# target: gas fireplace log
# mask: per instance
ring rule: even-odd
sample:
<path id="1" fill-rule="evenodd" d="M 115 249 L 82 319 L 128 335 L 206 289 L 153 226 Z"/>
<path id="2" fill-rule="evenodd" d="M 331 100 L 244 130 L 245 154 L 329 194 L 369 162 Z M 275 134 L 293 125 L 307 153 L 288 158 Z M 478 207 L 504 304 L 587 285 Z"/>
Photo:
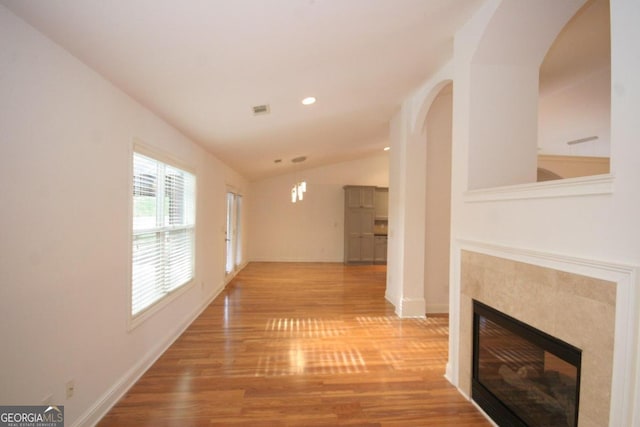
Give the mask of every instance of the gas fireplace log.
<path id="1" fill-rule="evenodd" d="M 549 410 L 557 413 L 566 414 L 566 407 L 560 403 L 557 399 L 547 393 L 539 386 L 530 380 L 522 378 L 514 371 L 505 365 L 501 365 L 498 372 L 506 383 L 518 389 L 527 393 L 527 396 L 537 403 L 542 405 Z"/>
<path id="2" fill-rule="evenodd" d="M 576 386 L 575 381 L 557 371 L 548 371 L 545 376 L 545 379 L 550 391 L 560 404 L 564 406 L 568 425 L 572 426 L 575 425 L 575 418 L 576 414 L 575 399 L 573 392 Z"/>
<path id="3" fill-rule="evenodd" d="M 542 377 L 542 373 L 539 369 L 532 365 L 524 365 L 517 370 L 517 374 L 520 378 L 525 379 L 534 380 L 538 380 Z"/>

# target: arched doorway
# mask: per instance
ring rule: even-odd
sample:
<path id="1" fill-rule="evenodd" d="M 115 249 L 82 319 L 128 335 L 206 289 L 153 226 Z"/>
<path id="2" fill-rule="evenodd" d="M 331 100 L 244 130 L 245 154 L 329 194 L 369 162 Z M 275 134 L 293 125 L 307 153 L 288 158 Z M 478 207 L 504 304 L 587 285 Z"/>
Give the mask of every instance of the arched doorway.
<path id="1" fill-rule="evenodd" d="M 441 89 L 429 107 L 424 123 L 424 132 L 426 139 L 425 225 L 424 293 L 426 314 L 447 313 L 449 304 L 449 279 L 451 195 L 451 161 L 453 90 L 453 83 L 449 83 Z"/>

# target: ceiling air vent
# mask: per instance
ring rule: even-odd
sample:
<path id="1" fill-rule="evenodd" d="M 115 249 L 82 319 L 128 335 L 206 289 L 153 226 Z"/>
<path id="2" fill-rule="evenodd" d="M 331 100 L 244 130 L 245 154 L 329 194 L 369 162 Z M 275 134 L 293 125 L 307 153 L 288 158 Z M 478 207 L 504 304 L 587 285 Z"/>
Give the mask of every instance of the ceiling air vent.
<path id="1" fill-rule="evenodd" d="M 259 105 L 255 106 L 252 107 L 254 116 L 255 115 L 265 115 L 270 113 L 270 107 L 267 103 L 263 105 Z"/>

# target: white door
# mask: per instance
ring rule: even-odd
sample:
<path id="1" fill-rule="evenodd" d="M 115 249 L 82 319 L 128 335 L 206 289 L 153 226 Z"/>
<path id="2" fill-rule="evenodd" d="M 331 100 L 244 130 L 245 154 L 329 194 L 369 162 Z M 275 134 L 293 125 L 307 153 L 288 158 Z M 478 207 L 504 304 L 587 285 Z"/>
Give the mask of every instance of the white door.
<path id="1" fill-rule="evenodd" d="M 229 191 L 227 194 L 227 201 L 225 243 L 225 270 L 226 274 L 232 273 L 242 263 L 242 247 L 240 237 L 241 228 L 240 225 L 242 196 Z"/>
<path id="2" fill-rule="evenodd" d="M 241 265 L 242 261 L 242 251 L 241 228 L 241 219 L 242 199 L 242 195 L 235 195 L 235 226 L 233 235 L 233 239 L 235 248 L 234 252 L 235 254 L 234 264 L 234 268 L 237 269 Z"/>

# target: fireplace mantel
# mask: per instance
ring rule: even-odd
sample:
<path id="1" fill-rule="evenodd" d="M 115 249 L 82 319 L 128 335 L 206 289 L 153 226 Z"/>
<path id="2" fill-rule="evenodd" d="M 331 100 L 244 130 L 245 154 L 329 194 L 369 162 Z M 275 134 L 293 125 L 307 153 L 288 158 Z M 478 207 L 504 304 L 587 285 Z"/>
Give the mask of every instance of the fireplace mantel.
<path id="1" fill-rule="evenodd" d="M 636 323 L 634 317 L 637 292 L 635 288 L 636 268 L 620 265 L 475 242 L 457 241 L 454 252 L 455 260 L 460 267 L 458 279 L 452 282 L 450 359 L 446 375 L 467 397 L 471 395 L 472 321 L 472 298 L 488 304 L 511 316 L 583 349 L 583 368 L 580 398 L 579 426 L 631 425 L 633 414 L 633 404 L 630 400 L 634 385 L 627 374 L 634 369 Z"/>

